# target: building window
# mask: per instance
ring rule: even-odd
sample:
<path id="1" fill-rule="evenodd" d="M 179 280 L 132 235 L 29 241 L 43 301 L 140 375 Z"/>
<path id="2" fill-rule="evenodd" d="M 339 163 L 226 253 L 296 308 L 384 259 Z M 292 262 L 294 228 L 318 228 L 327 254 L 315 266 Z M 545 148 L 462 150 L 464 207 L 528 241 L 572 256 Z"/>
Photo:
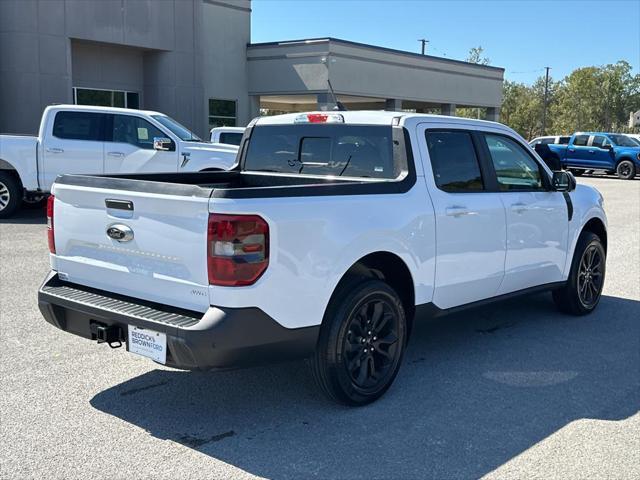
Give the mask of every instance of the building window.
<path id="1" fill-rule="evenodd" d="M 236 120 L 237 116 L 236 111 L 236 100 L 209 99 L 209 128 L 225 126 L 236 126 Z"/>
<path id="2" fill-rule="evenodd" d="M 135 109 L 139 109 L 139 93 L 135 92 L 114 90 L 97 89 L 93 89 L 73 87 L 74 103 L 78 105 L 89 105 L 98 106 L 117 107 Z"/>

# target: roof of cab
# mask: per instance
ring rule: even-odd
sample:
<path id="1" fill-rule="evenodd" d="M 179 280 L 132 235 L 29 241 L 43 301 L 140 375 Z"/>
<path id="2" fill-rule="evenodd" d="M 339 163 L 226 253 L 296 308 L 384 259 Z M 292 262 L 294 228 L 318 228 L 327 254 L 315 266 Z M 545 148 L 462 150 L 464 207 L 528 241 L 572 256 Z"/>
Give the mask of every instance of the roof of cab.
<path id="1" fill-rule="evenodd" d="M 86 111 L 91 112 L 114 113 L 122 113 L 132 115 L 130 114 L 140 113 L 146 115 L 166 115 L 162 113 L 154 111 L 146 110 L 131 109 L 115 107 L 96 106 L 88 105 L 60 104 L 56 104 L 47 106 L 46 110 L 63 110 Z"/>
<path id="2" fill-rule="evenodd" d="M 415 119 L 437 123 L 459 123 L 468 125 L 485 126 L 497 126 L 509 129 L 502 124 L 496 122 L 459 117 L 441 115 L 391 111 L 333 111 L 318 111 L 291 113 L 279 115 L 261 117 L 255 118 L 255 125 L 274 125 L 291 124 L 296 123 L 296 118 L 311 114 L 337 114 L 342 116 L 345 124 L 376 125 L 391 125 L 394 118 L 400 118 L 403 123 L 410 119 Z"/>

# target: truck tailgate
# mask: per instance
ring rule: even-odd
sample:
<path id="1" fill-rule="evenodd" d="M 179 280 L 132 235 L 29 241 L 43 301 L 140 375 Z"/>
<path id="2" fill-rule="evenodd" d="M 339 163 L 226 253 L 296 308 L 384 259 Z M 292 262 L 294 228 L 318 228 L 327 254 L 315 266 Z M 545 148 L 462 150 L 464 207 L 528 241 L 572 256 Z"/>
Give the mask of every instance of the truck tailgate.
<path id="1" fill-rule="evenodd" d="M 196 187 L 182 193 L 166 189 L 169 193 L 150 192 L 143 186 L 151 182 L 138 182 L 140 189 L 118 189 L 114 182 L 94 177 L 92 186 L 55 183 L 54 220 L 56 255 L 52 257 L 52 266 L 64 280 L 124 295 L 198 311 L 205 311 L 209 305 L 209 295 L 206 250 L 209 190 Z M 114 239 L 123 231 L 133 238 L 120 240 Z M 105 182 L 104 188 L 99 184 Z"/>

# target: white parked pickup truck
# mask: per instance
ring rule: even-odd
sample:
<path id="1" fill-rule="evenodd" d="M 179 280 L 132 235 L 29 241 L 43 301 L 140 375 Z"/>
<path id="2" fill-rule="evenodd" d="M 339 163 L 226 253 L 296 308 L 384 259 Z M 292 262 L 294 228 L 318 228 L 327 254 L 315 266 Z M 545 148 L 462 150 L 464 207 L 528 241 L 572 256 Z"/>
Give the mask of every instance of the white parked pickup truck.
<path id="1" fill-rule="evenodd" d="M 167 115 L 155 112 L 116 108 L 70 105 L 48 106 L 44 111 L 38 136 L 0 135 L 0 218 L 11 216 L 24 200 L 38 200 L 48 193 L 51 185 L 58 175 L 68 173 L 91 174 L 109 174 L 151 172 L 174 172 L 230 169 L 235 163 L 238 149 L 235 145 L 206 143 Z"/>
<path id="2" fill-rule="evenodd" d="M 250 124 L 243 139 L 237 168 L 228 172 L 102 176 L 65 175 L 57 179 L 48 205 L 51 270 L 39 291 L 39 307 L 45 319 L 61 330 L 114 346 L 126 344 L 128 350 L 172 367 L 187 369 L 229 368 L 290 357 L 309 357 L 319 386 L 335 401 L 358 406 L 375 400 L 389 388 L 399 370 L 413 321 L 524 293 L 550 291 L 560 310 L 581 316 L 595 310 L 604 284 L 607 232 L 602 196 L 593 188 L 576 184 L 570 172 L 551 172 L 525 141 L 512 130 L 497 123 L 449 117 L 391 112 L 315 112 L 258 118 Z"/>
<path id="3" fill-rule="evenodd" d="M 215 127 L 210 130 L 210 141 L 213 143 L 229 144 L 239 146 L 241 142 L 245 129 L 244 127 Z"/>

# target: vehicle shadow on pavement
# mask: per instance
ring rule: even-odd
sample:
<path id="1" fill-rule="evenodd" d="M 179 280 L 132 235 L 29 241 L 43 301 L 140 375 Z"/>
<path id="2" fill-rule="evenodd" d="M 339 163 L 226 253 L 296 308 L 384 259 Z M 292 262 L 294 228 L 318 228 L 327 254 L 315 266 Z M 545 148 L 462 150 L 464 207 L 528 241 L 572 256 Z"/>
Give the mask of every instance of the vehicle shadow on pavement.
<path id="1" fill-rule="evenodd" d="M 0 224 L 46 224 L 47 221 L 45 207 L 40 205 L 22 209 L 10 218 L 0 219 Z"/>
<path id="2" fill-rule="evenodd" d="M 380 401 L 362 408 L 341 407 L 324 400 L 315 387 L 305 361 L 231 372 L 186 372 L 158 369 L 99 393 L 91 401 L 92 407 L 145 429 L 156 438 L 173 440 L 251 473 L 269 478 L 476 478 L 490 472 L 576 419 L 622 420 L 640 410 L 639 375 L 640 301 L 604 296 L 596 313 L 586 317 L 574 317 L 558 314 L 548 294 L 528 297 L 469 311 L 416 325 L 400 374 L 391 390 Z"/>

